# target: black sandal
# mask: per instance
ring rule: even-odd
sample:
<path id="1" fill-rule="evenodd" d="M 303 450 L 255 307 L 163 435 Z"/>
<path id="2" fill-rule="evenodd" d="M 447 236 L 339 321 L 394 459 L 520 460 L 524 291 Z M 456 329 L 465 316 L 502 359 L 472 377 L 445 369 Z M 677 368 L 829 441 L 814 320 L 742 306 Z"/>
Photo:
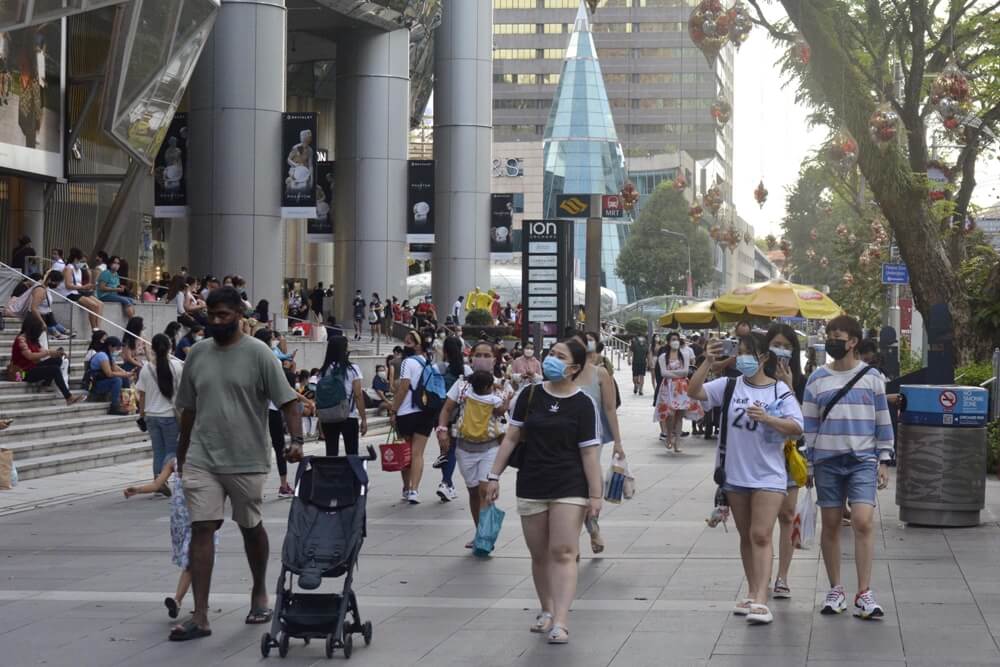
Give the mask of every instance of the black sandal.
<path id="1" fill-rule="evenodd" d="M 179 606 L 175 599 L 171 597 L 164 598 L 164 604 L 168 611 L 168 614 L 171 619 L 177 618 L 179 614 Z"/>
<path id="2" fill-rule="evenodd" d="M 272 610 L 265 608 L 253 608 L 248 614 L 245 620 L 245 624 L 251 625 L 256 624 L 262 624 L 270 622 L 272 617 Z"/>
<path id="3" fill-rule="evenodd" d="M 212 634 L 212 630 L 200 627 L 192 619 L 188 619 L 179 626 L 172 629 L 169 636 L 169 640 L 178 642 L 191 640 L 209 636 Z"/>

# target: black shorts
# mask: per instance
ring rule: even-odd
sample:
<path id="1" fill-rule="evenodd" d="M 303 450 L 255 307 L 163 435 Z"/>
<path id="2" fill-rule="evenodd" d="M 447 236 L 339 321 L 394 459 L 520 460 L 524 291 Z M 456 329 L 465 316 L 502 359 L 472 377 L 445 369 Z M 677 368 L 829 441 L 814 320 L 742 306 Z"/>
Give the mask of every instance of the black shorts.
<path id="1" fill-rule="evenodd" d="M 435 425 L 435 420 L 433 415 L 420 411 L 396 417 L 396 430 L 399 435 L 408 438 L 418 434 L 424 437 L 428 437 Z"/>
<path id="2" fill-rule="evenodd" d="M 73 302 L 78 302 L 82 295 L 78 293 L 75 293 L 73 294 L 66 295 L 66 298 Z"/>

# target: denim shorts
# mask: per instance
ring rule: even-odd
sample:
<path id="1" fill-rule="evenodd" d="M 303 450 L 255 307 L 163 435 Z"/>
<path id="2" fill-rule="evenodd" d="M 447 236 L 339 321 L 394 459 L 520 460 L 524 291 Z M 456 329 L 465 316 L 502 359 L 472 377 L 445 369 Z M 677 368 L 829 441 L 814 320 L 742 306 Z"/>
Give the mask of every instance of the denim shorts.
<path id="1" fill-rule="evenodd" d="M 814 481 L 817 494 L 817 503 L 820 507 L 833 508 L 843 506 L 845 500 L 852 504 L 858 503 L 876 506 L 878 460 L 874 457 L 860 459 L 851 454 L 844 454 L 817 462 L 814 467 Z"/>
<path id="2" fill-rule="evenodd" d="M 732 485 L 727 483 L 723 485 L 723 490 L 727 493 L 746 494 L 750 494 L 761 491 L 776 493 L 783 495 L 787 495 L 787 490 L 783 489 L 766 487 L 758 487 L 760 488 Z"/>

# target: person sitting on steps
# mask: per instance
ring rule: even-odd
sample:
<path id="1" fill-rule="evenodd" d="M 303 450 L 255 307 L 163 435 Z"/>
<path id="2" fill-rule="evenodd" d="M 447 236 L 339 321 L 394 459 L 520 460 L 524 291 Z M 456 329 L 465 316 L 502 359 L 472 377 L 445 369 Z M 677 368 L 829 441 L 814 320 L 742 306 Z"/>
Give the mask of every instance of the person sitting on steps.
<path id="1" fill-rule="evenodd" d="M 97 352 L 89 361 L 91 374 L 94 382 L 92 392 L 97 395 L 110 394 L 111 402 L 108 414 L 113 415 L 125 415 L 130 414 L 120 406 L 121 389 L 131 387 L 132 375 L 116 365 L 113 359 L 114 354 L 122 349 L 121 340 L 116 337 L 109 336 L 100 344 Z"/>

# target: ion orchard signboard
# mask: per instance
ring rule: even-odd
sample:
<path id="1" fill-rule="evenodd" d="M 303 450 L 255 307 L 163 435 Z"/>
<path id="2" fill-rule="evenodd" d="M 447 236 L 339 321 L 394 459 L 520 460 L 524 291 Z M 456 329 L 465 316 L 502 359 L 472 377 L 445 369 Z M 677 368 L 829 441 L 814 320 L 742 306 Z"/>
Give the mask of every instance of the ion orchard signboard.
<path id="1" fill-rule="evenodd" d="M 524 309 L 522 332 L 522 342 L 526 342 L 535 324 L 541 324 L 544 344 L 551 345 L 560 337 L 572 318 L 573 279 L 572 274 L 573 241 L 571 220 L 527 220 L 523 222 L 522 273 L 522 302 Z"/>
<path id="2" fill-rule="evenodd" d="M 300 218 L 311 219 L 316 218 L 316 155 L 314 145 L 314 139 L 316 132 L 316 114 L 312 112 L 304 113 L 282 113 L 282 154 L 286 157 L 281 169 L 282 183 L 281 213 L 283 218 Z"/>
<path id="3" fill-rule="evenodd" d="M 0 168 L 53 178 L 61 178 L 64 173 L 63 151 L 65 82 L 65 40 L 64 19 L 14 31 L 0 33 Z M 0 3 L 1 8 L 12 3 Z"/>

